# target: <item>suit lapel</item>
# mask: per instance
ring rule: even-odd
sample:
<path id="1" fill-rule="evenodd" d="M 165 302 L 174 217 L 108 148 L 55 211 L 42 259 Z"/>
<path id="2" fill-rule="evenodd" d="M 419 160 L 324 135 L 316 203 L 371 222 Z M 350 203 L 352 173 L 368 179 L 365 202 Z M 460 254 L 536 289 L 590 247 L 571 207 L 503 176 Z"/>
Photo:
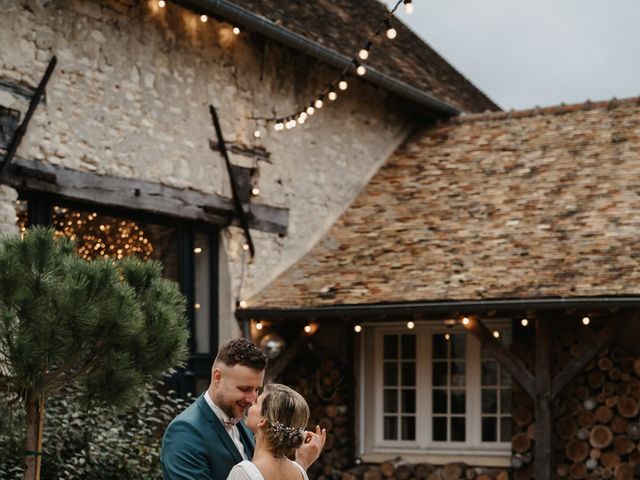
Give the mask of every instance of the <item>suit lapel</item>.
<path id="1" fill-rule="evenodd" d="M 197 399 L 198 406 L 205 416 L 216 434 L 217 434 L 221 442 L 229 451 L 233 457 L 236 463 L 240 463 L 243 459 L 231 437 L 206 401 L 203 395 Z"/>
<path id="2" fill-rule="evenodd" d="M 237 427 L 240 433 L 240 437 L 246 453 L 249 460 L 251 460 L 253 456 L 254 450 L 254 442 L 253 435 L 242 422 L 237 425 Z"/>

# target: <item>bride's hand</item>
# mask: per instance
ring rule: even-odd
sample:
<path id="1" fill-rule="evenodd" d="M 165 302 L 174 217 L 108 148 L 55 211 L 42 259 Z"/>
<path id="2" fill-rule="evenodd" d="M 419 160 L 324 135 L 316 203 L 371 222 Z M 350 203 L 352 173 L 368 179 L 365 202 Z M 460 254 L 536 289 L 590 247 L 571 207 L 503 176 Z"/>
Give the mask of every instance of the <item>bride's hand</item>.
<path id="1" fill-rule="evenodd" d="M 326 429 L 322 429 L 318 426 L 316 426 L 316 432 L 308 431 L 305 432 L 305 437 L 301 446 L 296 451 L 296 462 L 302 466 L 306 470 L 318 459 L 326 440 Z"/>

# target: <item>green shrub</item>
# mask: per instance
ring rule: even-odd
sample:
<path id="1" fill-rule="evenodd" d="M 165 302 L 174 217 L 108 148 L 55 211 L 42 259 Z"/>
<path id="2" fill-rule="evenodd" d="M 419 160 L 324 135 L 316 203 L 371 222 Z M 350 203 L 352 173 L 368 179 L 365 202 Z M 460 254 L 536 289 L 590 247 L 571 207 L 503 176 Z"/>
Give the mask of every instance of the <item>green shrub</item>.
<path id="1" fill-rule="evenodd" d="M 177 399 L 174 392 L 161 393 L 165 388 L 161 382 L 148 388 L 144 402 L 123 414 L 116 414 L 102 407 L 83 405 L 76 393 L 68 391 L 51 397 L 46 406 L 46 420 L 41 480 L 73 479 L 124 479 L 161 479 L 160 450 L 162 436 L 169 422 L 190 404 L 193 399 Z M 22 409 L 14 408 L 12 415 L 8 410 L 5 402 L 0 408 L 0 479 L 10 479 L 21 478 L 24 458 L 24 415 Z"/>

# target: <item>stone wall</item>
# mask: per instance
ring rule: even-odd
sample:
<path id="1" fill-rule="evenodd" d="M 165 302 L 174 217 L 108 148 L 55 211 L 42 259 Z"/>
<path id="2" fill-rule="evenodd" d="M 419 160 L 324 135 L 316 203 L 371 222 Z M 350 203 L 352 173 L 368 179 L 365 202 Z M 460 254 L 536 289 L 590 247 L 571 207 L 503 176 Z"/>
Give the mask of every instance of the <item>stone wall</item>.
<path id="1" fill-rule="evenodd" d="M 0 0 L 0 45 L 10 47 L 0 49 L 0 81 L 35 87 L 53 53 L 60 61 L 47 89 L 46 103 L 39 106 L 17 155 L 87 172 L 140 179 L 231 196 L 222 158 L 207 147 L 214 134 L 207 105 L 216 105 L 227 141 L 265 148 L 271 155 L 268 161 L 236 156 L 231 161 L 240 165 L 257 168 L 257 185 L 262 193 L 254 200 L 290 209 L 289 233 L 284 237 L 253 231 L 257 254 L 254 262 L 248 267 L 242 297 L 255 293 L 309 249 L 352 199 L 373 172 L 404 138 L 411 124 L 385 92 L 352 78 L 349 89 L 334 103 L 325 107 L 302 127 L 278 133 L 257 119 L 292 113 L 323 89 L 338 72 L 298 53 L 246 32 L 234 36 L 231 25 L 210 19 L 203 24 L 197 15 L 170 2 L 163 10 L 152 0 L 74 0 L 53 2 L 41 0 Z M 225 301 L 231 302 L 238 295 L 242 234 L 231 228 L 223 233 L 228 275 L 220 281 L 229 284 Z M 0 105 L 25 112 L 28 100 L 0 88 Z M 260 140 L 252 137 L 256 127 L 263 131 Z M 0 217 L 0 229 L 5 230 L 7 214 Z M 232 309 L 222 307 L 230 324 Z M 12 199 L 1 200 L 5 212 Z M 223 327 L 223 339 L 234 331 Z"/>

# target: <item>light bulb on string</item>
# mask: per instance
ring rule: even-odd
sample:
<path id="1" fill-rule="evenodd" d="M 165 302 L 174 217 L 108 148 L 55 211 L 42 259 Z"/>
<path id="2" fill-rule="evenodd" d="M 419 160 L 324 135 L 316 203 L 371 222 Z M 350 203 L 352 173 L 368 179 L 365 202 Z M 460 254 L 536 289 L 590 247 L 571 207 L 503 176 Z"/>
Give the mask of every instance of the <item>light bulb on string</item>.
<path id="1" fill-rule="evenodd" d="M 252 192 L 251 192 L 253 196 L 258 196 L 260 195 L 260 191 L 258 187 L 254 187 L 253 189 L 252 187 Z"/>
<path id="2" fill-rule="evenodd" d="M 527 318 L 523 318 L 522 320 L 521 318 L 521 325 L 524 327 L 528 326 L 529 322 Z"/>
<path id="3" fill-rule="evenodd" d="M 307 106 L 306 113 L 309 115 L 313 115 L 315 113 L 315 109 L 312 103 L 308 108 Z"/>
<path id="4" fill-rule="evenodd" d="M 274 128 L 276 131 L 280 131 L 283 130 L 284 126 L 284 124 L 282 120 L 277 120 L 275 124 Z"/>
<path id="5" fill-rule="evenodd" d="M 469 317 L 463 317 L 462 319 L 462 323 L 464 326 L 468 326 L 470 322 L 470 321 Z"/>
<path id="6" fill-rule="evenodd" d="M 336 100 L 338 95 L 337 94 L 334 89 L 333 85 L 332 85 L 328 94 L 328 97 L 330 101 L 334 101 Z"/>
<path id="7" fill-rule="evenodd" d="M 390 39 L 395 39 L 397 35 L 397 31 L 396 30 L 391 24 L 388 18 L 385 21 L 385 27 L 387 28 L 386 32 L 386 36 Z"/>
<path id="8" fill-rule="evenodd" d="M 339 82 L 338 83 L 338 88 L 343 91 L 347 89 L 348 88 L 348 84 L 344 76 L 341 76 L 341 78 Z"/>
<path id="9" fill-rule="evenodd" d="M 260 138 L 261 136 L 261 131 L 258 129 L 256 129 L 253 134 L 254 136 L 254 138 Z"/>
<path id="10" fill-rule="evenodd" d="M 255 326 L 257 330 L 262 330 L 263 326 L 264 325 L 260 322 L 257 322 Z"/>
<path id="11" fill-rule="evenodd" d="M 582 323 L 585 325 L 589 325 L 590 323 L 590 318 L 587 316 L 586 316 L 582 318 Z"/>
<path id="12" fill-rule="evenodd" d="M 164 8 L 166 5 L 166 1 L 164 0 L 159 0 L 158 3 L 158 7 L 160 8 Z"/>
<path id="13" fill-rule="evenodd" d="M 308 324 L 304 327 L 304 331 L 307 333 L 311 333 L 312 329 L 312 326 Z"/>
<path id="14" fill-rule="evenodd" d="M 409 14 L 413 13 L 414 9 L 414 4 L 413 6 L 412 0 L 404 0 L 404 9 L 405 13 Z"/>
<path id="15" fill-rule="evenodd" d="M 203 15 L 200 16 L 200 20 L 202 23 L 206 23 L 208 20 L 208 16 L 203 14 Z"/>
<path id="16" fill-rule="evenodd" d="M 362 330 L 362 326 L 358 324 L 354 326 L 354 330 L 356 333 L 360 333 Z"/>
<path id="17" fill-rule="evenodd" d="M 356 72 L 359 76 L 364 76 L 366 72 L 366 67 L 363 65 L 358 63 L 357 65 Z"/>
<path id="18" fill-rule="evenodd" d="M 365 60 L 369 57 L 369 51 L 372 45 L 371 41 L 367 42 L 366 46 L 359 51 L 358 55 L 360 59 Z"/>
<path id="19" fill-rule="evenodd" d="M 299 116 L 297 120 L 297 123 L 301 125 L 304 124 L 306 120 L 305 117 Z"/>
<path id="20" fill-rule="evenodd" d="M 233 27 L 233 29 L 232 30 L 235 35 L 239 35 L 241 32 L 239 27 Z"/>
<path id="21" fill-rule="evenodd" d="M 308 116 L 306 112 L 301 112 L 298 117 L 299 122 L 301 119 L 302 121 L 303 122 L 307 119 L 307 115 Z"/>
<path id="22" fill-rule="evenodd" d="M 318 109 L 322 108 L 324 104 L 323 102 L 323 98 L 321 95 L 315 102 L 315 108 Z"/>
<path id="23" fill-rule="evenodd" d="M 499 331 L 495 330 L 494 332 L 493 330 L 493 337 L 496 338 L 496 339 L 500 337 L 500 335 Z"/>
<path id="24" fill-rule="evenodd" d="M 408 321 L 407 324 L 407 328 L 409 329 L 413 329 L 415 327 L 415 323 L 412 321 Z"/>

